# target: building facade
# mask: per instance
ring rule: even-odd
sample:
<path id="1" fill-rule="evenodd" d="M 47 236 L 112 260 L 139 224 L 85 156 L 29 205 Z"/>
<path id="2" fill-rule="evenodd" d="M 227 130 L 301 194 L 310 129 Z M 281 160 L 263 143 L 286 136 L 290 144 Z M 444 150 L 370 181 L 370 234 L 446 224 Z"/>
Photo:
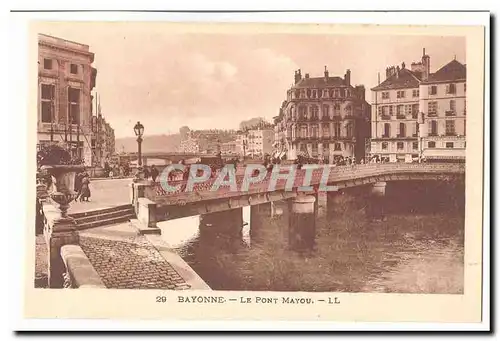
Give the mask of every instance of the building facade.
<path id="1" fill-rule="evenodd" d="M 246 134 L 247 146 L 246 154 L 248 155 L 261 157 L 266 154 L 270 155 L 273 151 L 274 133 L 274 129 L 252 129 L 248 130 Z"/>
<path id="2" fill-rule="evenodd" d="M 115 139 L 114 130 L 111 126 L 105 119 L 98 109 L 99 114 L 92 117 L 92 139 L 91 144 L 93 159 L 93 166 L 104 167 L 105 162 L 109 162 L 109 161 L 115 153 Z"/>
<path id="3" fill-rule="evenodd" d="M 275 128 L 275 143 L 277 154 L 286 155 L 287 159 L 296 159 L 298 155 L 302 155 L 325 160 L 332 164 L 337 156 L 361 158 L 365 156 L 365 145 L 370 133 L 369 128 L 370 106 L 365 100 L 365 89 L 363 85 L 351 86 L 351 73 L 348 69 L 343 77 L 331 77 L 325 66 L 324 77 L 311 78 L 308 73 L 302 78 L 301 70 L 295 71 L 295 83 L 287 92 L 287 98 L 282 104 L 279 115 L 274 118 Z"/>
<path id="4" fill-rule="evenodd" d="M 426 54 L 424 48 L 421 61 L 412 63 L 409 70 L 404 62 L 400 65 L 386 68 L 386 77 L 384 81 L 372 89 L 371 139 L 370 146 L 370 155 L 393 162 L 401 161 L 408 162 L 418 161 L 423 158 L 427 159 L 458 158 L 465 154 L 465 66 L 455 60 L 452 61 L 434 73 L 430 73 L 430 56 Z"/>
<path id="5" fill-rule="evenodd" d="M 38 105 L 37 128 L 37 145 L 42 145 L 57 142 L 66 144 L 72 156 L 82 159 L 87 166 L 92 165 L 92 150 L 91 146 L 92 132 L 92 100 L 91 91 L 95 87 L 97 71 L 92 65 L 94 58 L 94 54 L 88 50 L 90 46 L 46 35 L 38 34 Z"/>
<path id="6" fill-rule="evenodd" d="M 431 161 L 436 160 L 461 161 L 465 161 L 466 137 L 466 66 L 455 60 L 453 60 L 434 73 L 430 75 L 428 79 L 422 81 L 420 88 L 420 107 L 423 113 L 421 122 L 422 130 L 422 155 L 426 160 Z"/>

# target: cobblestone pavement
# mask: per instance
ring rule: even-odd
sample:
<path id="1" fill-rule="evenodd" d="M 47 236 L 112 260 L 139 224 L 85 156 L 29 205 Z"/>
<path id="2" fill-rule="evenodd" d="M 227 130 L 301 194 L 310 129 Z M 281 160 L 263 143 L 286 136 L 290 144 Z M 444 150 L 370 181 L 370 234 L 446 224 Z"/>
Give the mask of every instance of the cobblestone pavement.
<path id="1" fill-rule="evenodd" d="M 84 233 L 80 235 L 80 245 L 101 278 L 107 288 L 140 289 L 163 289 L 180 290 L 189 289 L 190 287 L 168 262 L 164 259 L 156 248 L 143 236 L 130 234 L 125 236 L 122 234 L 104 233 L 102 228 L 96 233 Z"/>

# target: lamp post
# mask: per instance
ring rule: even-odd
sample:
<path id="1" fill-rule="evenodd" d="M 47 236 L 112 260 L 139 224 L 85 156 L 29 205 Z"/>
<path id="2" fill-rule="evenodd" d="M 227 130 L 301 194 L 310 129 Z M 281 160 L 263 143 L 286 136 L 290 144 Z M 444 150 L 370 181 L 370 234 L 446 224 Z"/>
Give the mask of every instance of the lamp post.
<path id="1" fill-rule="evenodd" d="M 134 132 L 137 137 L 138 149 L 138 171 L 137 173 L 138 177 L 141 177 L 142 169 L 142 155 L 141 148 L 143 139 L 142 138 L 144 131 L 144 126 L 138 121 L 134 127 Z"/>

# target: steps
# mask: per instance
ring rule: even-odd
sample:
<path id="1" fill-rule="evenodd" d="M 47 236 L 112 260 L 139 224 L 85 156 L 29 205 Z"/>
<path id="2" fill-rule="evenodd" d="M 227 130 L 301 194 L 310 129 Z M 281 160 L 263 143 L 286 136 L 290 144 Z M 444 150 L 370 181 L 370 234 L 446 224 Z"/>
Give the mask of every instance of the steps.
<path id="1" fill-rule="evenodd" d="M 78 230 L 82 230 L 106 225 L 110 225 L 125 222 L 136 218 L 135 212 L 132 205 L 128 204 L 126 205 L 122 205 L 109 208 L 71 214 L 69 215 L 74 218 L 76 222 L 76 227 Z"/>

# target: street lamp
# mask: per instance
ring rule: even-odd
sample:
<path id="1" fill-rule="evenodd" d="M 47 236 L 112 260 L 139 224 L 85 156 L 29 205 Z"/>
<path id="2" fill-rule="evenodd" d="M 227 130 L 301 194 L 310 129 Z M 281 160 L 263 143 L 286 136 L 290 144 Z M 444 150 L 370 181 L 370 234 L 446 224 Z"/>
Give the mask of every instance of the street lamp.
<path id="1" fill-rule="evenodd" d="M 142 158 L 141 147 L 143 139 L 142 138 L 144 131 L 144 126 L 138 121 L 134 127 L 134 132 L 137 137 L 138 149 L 138 167 L 141 168 L 142 166 Z"/>

